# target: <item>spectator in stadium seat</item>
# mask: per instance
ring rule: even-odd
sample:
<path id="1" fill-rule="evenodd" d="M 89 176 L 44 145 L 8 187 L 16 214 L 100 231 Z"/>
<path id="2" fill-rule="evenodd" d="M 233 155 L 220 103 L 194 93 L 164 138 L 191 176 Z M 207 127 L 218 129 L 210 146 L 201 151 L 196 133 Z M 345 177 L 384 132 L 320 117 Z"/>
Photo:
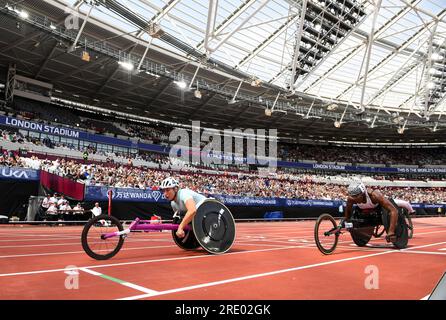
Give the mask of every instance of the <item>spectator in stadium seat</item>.
<path id="1" fill-rule="evenodd" d="M 83 219 L 84 209 L 81 205 L 82 204 L 78 203 L 72 208 L 73 219 L 76 220 L 81 220 Z"/>
<path id="2" fill-rule="evenodd" d="M 102 214 L 102 210 L 101 207 L 100 207 L 98 202 L 96 202 L 94 207 L 91 210 L 92 213 L 94 217 L 97 216 L 101 215 Z"/>
<path id="3" fill-rule="evenodd" d="M 85 163 L 87 163 L 89 154 L 87 150 L 86 149 L 83 153 L 84 164 Z"/>
<path id="4" fill-rule="evenodd" d="M 57 206 L 60 207 L 66 202 L 64 195 L 61 195 L 60 199 L 57 201 Z"/>
<path id="5" fill-rule="evenodd" d="M 42 207 L 46 210 L 45 211 L 49 208 L 51 199 L 51 197 L 49 194 L 42 200 L 41 207 Z"/>
<path id="6" fill-rule="evenodd" d="M 41 205 L 39 209 L 38 216 L 38 220 L 43 219 L 44 216 L 46 211 L 47 211 L 50 205 L 50 200 L 51 196 L 48 194 L 42 201 Z"/>
<path id="7" fill-rule="evenodd" d="M 50 205 L 46 212 L 46 216 L 45 221 L 56 221 L 58 216 L 58 210 L 55 202 L 50 202 Z"/>
<path id="8" fill-rule="evenodd" d="M 52 197 L 50 198 L 50 202 L 52 202 L 52 203 L 57 205 L 58 204 L 58 200 L 57 193 L 54 193 Z"/>
<path id="9" fill-rule="evenodd" d="M 71 208 L 67 200 L 64 200 L 59 207 L 59 210 L 71 210 Z"/>
<path id="10" fill-rule="evenodd" d="M 68 217 L 73 213 L 69 210 L 71 210 L 71 206 L 69 204 L 67 200 L 63 200 L 65 201 L 59 206 L 59 212 L 64 218 L 65 221 L 65 217 Z"/>
<path id="11" fill-rule="evenodd" d="M 79 212 L 84 210 L 81 205 L 82 204 L 78 203 L 72 208 L 75 212 L 74 211 L 75 215 L 77 210 Z"/>

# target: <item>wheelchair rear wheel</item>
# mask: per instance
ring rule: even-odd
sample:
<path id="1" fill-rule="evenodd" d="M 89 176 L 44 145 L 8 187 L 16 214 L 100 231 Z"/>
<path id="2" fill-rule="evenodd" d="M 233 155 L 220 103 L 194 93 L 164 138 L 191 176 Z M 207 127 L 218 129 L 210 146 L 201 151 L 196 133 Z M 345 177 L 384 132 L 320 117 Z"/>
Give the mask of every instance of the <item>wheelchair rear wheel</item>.
<path id="1" fill-rule="evenodd" d="M 408 231 L 409 229 L 406 223 L 406 221 L 404 213 L 399 210 L 398 211 L 398 218 L 397 225 L 395 229 L 395 233 L 397 238 L 395 242 L 392 242 L 394 246 L 399 249 L 403 249 L 407 247 L 408 242 L 409 238 L 409 233 Z M 386 231 L 386 233 L 388 232 L 390 224 L 390 215 L 387 211 L 383 210 L 382 217 L 382 221 Z"/>

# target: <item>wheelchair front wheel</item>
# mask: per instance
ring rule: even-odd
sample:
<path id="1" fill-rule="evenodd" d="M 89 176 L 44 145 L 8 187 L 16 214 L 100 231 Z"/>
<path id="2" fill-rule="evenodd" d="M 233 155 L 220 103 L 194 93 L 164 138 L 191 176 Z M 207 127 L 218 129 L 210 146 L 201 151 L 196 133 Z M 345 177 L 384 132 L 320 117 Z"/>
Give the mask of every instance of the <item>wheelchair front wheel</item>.
<path id="1" fill-rule="evenodd" d="M 87 222 L 87 223 L 84 227 L 81 237 L 82 246 L 87 255 L 97 260 L 106 260 L 116 255 L 121 248 L 124 242 L 124 237 L 121 235 L 105 239 L 101 236 L 110 233 L 122 231 L 123 227 L 120 221 L 115 217 L 104 214 L 95 217 Z"/>
<path id="2" fill-rule="evenodd" d="M 327 255 L 332 253 L 336 248 L 338 241 L 339 236 L 339 232 L 337 229 L 337 224 L 334 218 L 329 214 L 322 214 L 317 220 L 315 226 L 314 232 L 315 242 L 318 248 L 323 254 Z"/>

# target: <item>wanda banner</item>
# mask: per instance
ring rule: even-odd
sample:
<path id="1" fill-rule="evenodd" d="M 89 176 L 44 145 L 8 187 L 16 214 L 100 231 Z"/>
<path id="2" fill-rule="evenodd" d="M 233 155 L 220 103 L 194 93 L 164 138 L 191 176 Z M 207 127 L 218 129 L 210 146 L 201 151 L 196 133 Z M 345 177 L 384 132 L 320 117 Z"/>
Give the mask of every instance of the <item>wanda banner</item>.
<path id="1" fill-rule="evenodd" d="M 85 189 L 85 185 L 74 181 L 42 170 L 40 173 L 40 177 L 41 183 L 44 187 L 53 191 L 64 194 L 66 196 L 75 200 L 82 201 L 84 198 Z"/>

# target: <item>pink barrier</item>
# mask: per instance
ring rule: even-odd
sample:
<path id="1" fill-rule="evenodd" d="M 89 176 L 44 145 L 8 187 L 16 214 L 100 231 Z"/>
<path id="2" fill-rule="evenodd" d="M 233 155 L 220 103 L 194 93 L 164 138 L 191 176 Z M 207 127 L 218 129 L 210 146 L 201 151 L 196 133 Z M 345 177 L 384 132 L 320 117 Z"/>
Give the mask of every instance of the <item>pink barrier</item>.
<path id="1" fill-rule="evenodd" d="M 43 186 L 56 192 L 61 193 L 67 196 L 76 200 L 81 201 L 84 199 L 85 185 L 63 177 L 41 170 L 40 175 L 40 181 Z"/>

